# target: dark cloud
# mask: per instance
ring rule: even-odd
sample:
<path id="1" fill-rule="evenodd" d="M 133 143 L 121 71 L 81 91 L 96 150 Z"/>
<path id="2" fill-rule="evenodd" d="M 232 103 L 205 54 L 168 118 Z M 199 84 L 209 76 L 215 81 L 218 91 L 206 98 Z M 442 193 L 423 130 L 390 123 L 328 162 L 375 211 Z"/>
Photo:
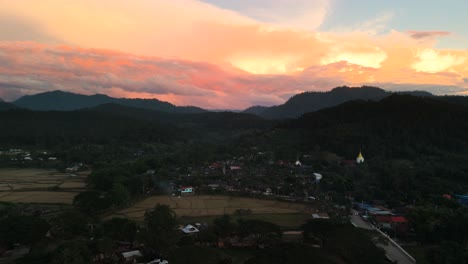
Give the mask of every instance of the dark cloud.
<path id="1" fill-rule="evenodd" d="M 426 91 L 431 93 L 435 95 L 452 95 L 457 94 L 461 92 L 468 91 L 468 89 L 460 86 L 452 85 L 445 85 L 423 84 L 406 84 L 384 83 L 374 83 L 370 85 L 372 85 L 380 87 L 387 90 L 394 91 Z"/>
<path id="2" fill-rule="evenodd" d="M 451 32 L 445 31 L 409 31 L 407 32 L 412 38 L 417 39 L 421 39 L 441 37 L 447 36 L 451 35 Z"/>

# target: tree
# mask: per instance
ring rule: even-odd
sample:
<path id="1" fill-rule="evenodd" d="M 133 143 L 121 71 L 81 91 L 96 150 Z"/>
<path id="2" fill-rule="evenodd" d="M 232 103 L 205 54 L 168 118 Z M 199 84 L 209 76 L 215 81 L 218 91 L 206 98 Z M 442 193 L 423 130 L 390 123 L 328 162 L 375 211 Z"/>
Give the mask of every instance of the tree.
<path id="1" fill-rule="evenodd" d="M 349 225 L 334 229 L 336 230 L 330 231 L 328 241 L 324 246 L 324 249 L 332 252 L 340 256 L 347 264 L 383 264 L 388 263 L 385 257 L 385 253 L 383 249 L 376 246 L 372 239 L 373 236 L 378 236 L 377 234 L 367 233 L 363 230 Z"/>
<path id="2" fill-rule="evenodd" d="M 148 245 L 163 252 L 167 252 L 175 245 L 177 233 L 176 226 L 177 226 L 176 219 L 176 215 L 174 211 L 167 205 L 157 204 L 154 209 L 146 212 L 144 221 L 146 228 L 144 235 L 144 239 Z"/>
<path id="3" fill-rule="evenodd" d="M 247 220 L 240 219 L 238 222 L 238 229 L 237 227 L 238 232 L 241 236 L 245 237 L 249 236 L 254 238 L 257 244 L 272 244 L 279 241 L 282 236 L 282 232 L 279 226 L 270 222 L 255 219 Z"/>
<path id="4" fill-rule="evenodd" d="M 129 219 L 123 218 L 112 218 L 102 224 L 102 228 L 104 235 L 109 237 L 114 240 L 119 241 L 126 241 L 133 242 L 135 238 L 137 230 L 137 224 L 133 221 Z"/>
<path id="5" fill-rule="evenodd" d="M 53 252 L 52 257 L 52 264 L 83 264 L 92 263 L 92 257 L 87 245 L 84 241 L 74 240 L 72 241 L 66 242 L 60 246 Z"/>
<path id="6" fill-rule="evenodd" d="M 231 263 L 231 257 L 227 256 L 220 251 L 212 248 L 207 247 L 191 246 L 183 246 L 174 250 L 169 256 L 169 263 L 173 264 L 198 263 L 210 264 Z"/>
<path id="7" fill-rule="evenodd" d="M 326 240 L 329 236 L 330 232 L 341 226 L 329 220 L 321 219 L 317 219 L 313 220 L 310 220 L 305 224 L 302 226 L 304 241 L 307 242 L 313 242 L 317 238 L 320 242 L 321 246 L 323 246 L 326 242 Z"/>
<path id="8" fill-rule="evenodd" d="M 127 169 L 122 167 L 117 167 L 107 167 L 102 169 L 98 169 L 92 172 L 88 177 L 88 182 L 93 185 L 97 189 L 105 191 L 112 189 L 115 183 L 119 183 L 124 181 L 130 175 Z"/>
<path id="9" fill-rule="evenodd" d="M 255 252 L 255 255 L 243 263 L 250 264 L 333 264 L 342 263 L 341 261 L 337 261 L 335 256 L 333 256 L 328 252 L 302 244 L 288 243 L 282 243 L 270 248 Z"/>
<path id="10" fill-rule="evenodd" d="M 440 246 L 433 248 L 429 249 L 426 255 L 426 259 L 429 264 L 457 264 L 461 263 L 465 264 L 468 263 L 468 252 L 465 247 L 461 244 L 451 241 L 443 241 Z"/>
<path id="11" fill-rule="evenodd" d="M 130 195 L 128 191 L 125 186 L 124 186 L 120 183 L 115 183 L 110 193 L 110 195 L 114 205 L 121 206 L 127 204 L 130 198 Z"/>
<path id="12" fill-rule="evenodd" d="M 112 200 L 107 197 L 99 192 L 95 191 L 86 191 L 80 193 L 74 197 L 73 204 L 75 206 L 82 211 L 91 214 L 96 214 L 101 212 L 109 208 L 112 204 Z"/>
<path id="13" fill-rule="evenodd" d="M 50 228 L 50 225 L 44 220 L 38 217 L 32 216 L 14 215 L 10 215 L 0 221 L 0 242 L 6 243 L 11 245 L 17 243 L 30 245 L 42 239 Z"/>
<path id="14" fill-rule="evenodd" d="M 213 224 L 215 228 L 215 233 L 216 233 L 218 237 L 222 238 L 226 237 L 230 235 L 235 231 L 236 227 L 235 223 L 233 223 L 231 217 L 226 214 L 222 216 L 215 219 L 214 218 Z"/>
<path id="15" fill-rule="evenodd" d="M 87 227 L 88 222 L 87 218 L 83 214 L 78 211 L 70 210 L 71 211 L 66 211 L 55 217 L 51 219 L 52 227 L 51 231 L 52 235 L 68 239 L 72 238 L 77 235 L 82 235 L 86 234 L 88 230 Z"/>
<path id="16" fill-rule="evenodd" d="M 215 227 L 212 225 L 211 225 L 206 228 L 202 229 L 198 234 L 198 236 L 200 243 L 205 244 L 212 244 L 217 242 L 217 236 L 215 231 Z"/>

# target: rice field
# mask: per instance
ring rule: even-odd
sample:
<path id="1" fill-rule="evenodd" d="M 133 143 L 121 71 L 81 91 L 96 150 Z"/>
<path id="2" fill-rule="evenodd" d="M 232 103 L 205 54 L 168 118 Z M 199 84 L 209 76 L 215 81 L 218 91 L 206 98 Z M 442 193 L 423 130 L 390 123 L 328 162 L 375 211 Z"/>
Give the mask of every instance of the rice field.
<path id="1" fill-rule="evenodd" d="M 66 173 L 62 173 L 55 170 L 35 169 L 8 169 L 1 168 L 0 171 L 0 201 L 20 203 L 56 203 L 71 204 L 75 195 L 85 188 L 85 180 L 89 172 L 85 172 L 74 174 Z"/>
<path id="2" fill-rule="evenodd" d="M 239 209 L 250 209 L 253 214 L 295 214 L 307 211 L 306 205 L 297 203 L 292 203 L 273 200 L 264 200 L 240 197 L 222 196 L 213 196 L 204 195 L 200 196 L 183 196 L 179 197 L 169 196 L 155 196 L 149 197 L 137 203 L 130 207 L 117 212 L 114 216 L 124 216 L 139 221 L 143 219 L 145 211 L 153 208 L 157 204 L 165 204 L 171 207 L 178 217 L 189 217 L 212 216 L 227 214 L 234 214 Z"/>

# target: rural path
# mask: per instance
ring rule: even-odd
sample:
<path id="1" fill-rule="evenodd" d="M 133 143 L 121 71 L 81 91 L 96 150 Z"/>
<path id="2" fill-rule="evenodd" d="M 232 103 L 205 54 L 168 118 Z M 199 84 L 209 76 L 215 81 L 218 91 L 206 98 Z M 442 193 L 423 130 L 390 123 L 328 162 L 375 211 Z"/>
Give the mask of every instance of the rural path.
<path id="1" fill-rule="evenodd" d="M 389 241 L 387 244 L 377 243 L 378 246 L 384 249 L 388 258 L 398 264 L 412 264 L 416 263 L 416 261 L 403 252 L 401 248 L 398 246 Z M 376 230 L 376 228 L 375 228 L 367 222 L 362 219 L 361 216 L 357 215 L 357 211 L 353 210 L 353 214 L 349 217 L 353 225 L 360 228 L 371 230 Z M 385 237 L 382 235 L 381 233 L 382 237 Z"/>

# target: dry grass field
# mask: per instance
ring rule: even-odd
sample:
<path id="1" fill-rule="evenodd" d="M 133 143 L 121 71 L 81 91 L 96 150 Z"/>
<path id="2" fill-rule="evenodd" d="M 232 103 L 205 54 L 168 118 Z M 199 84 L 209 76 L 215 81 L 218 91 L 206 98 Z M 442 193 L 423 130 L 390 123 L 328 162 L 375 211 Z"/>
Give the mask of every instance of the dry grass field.
<path id="1" fill-rule="evenodd" d="M 239 209 L 250 209 L 254 215 L 257 214 L 295 214 L 307 211 L 305 204 L 283 202 L 274 200 L 264 200 L 240 197 L 220 196 L 203 196 L 184 196 L 180 197 L 158 196 L 149 197 L 137 203 L 131 207 L 121 210 L 114 215 L 124 216 L 139 221 L 143 219 L 145 211 L 152 208 L 157 204 L 167 204 L 174 210 L 178 217 L 191 217 L 210 216 L 228 214 L 232 214 Z"/>
<path id="2" fill-rule="evenodd" d="M 75 195 L 85 188 L 85 180 L 89 172 L 78 173 L 74 176 L 68 173 L 62 173 L 55 170 L 33 169 L 2 169 L 0 171 L 0 201 L 10 202 L 31 203 L 58 203 L 71 204 Z"/>

